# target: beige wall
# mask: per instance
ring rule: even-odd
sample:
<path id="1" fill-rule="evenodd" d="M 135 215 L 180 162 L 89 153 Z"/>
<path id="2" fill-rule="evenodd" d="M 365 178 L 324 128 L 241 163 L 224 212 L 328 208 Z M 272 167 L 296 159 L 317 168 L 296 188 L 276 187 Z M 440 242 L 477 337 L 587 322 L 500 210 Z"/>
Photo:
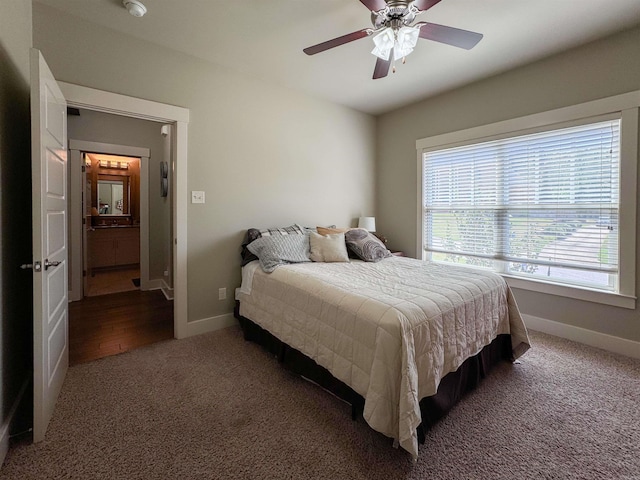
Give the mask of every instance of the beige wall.
<path id="1" fill-rule="evenodd" d="M 31 379 L 32 367 L 32 271 L 19 269 L 19 264 L 31 262 L 31 162 L 29 98 L 30 82 L 29 50 L 31 46 L 32 26 L 30 1 L 3 1 L 0 10 L 0 209 L 1 220 L 0 261 L 2 271 L 0 283 L 0 432 L 5 428 L 11 407 L 16 403 L 21 386 Z M 31 426 L 30 391 L 27 387 L 24 399 L 24 407 L 15 418 L 11 433 Z M 0 446 L 0 462 L 3 458 L 9 437 L 3 437 Z"/>
<path id="2" fill-rule="evenodd" d="M 282 226 L 295 223 L 350 225 L 358 215 L 372 212 L 374 207 L 375 143 L 375 121 L 373 117 L 283 88 L 230 72 L 194 58 L 135 39 L 63 14 L 34 2 L 34 45 L 41 50 L 57 79 L 90 87 L 190 108 L 188 151 L 188 190 L 204 190 L 207 204 L 188 204 L 188 305 L 190 321 L 232 312 L 234 288 L 240 283 L 240 244 L 244 231 L 250 227 Z M 228 289 L 228 300 L 219 302 L 216 291 L 223 286 Z"/>
<path id="3" fill-rule="evenodd" d="M 417 159 L 415 143 L 417 139 L 487 124 L 640 89 L 640 27 L 605 39 L 412 105 L 383 115 L 378 118 L 377 170 L 377 229 L 388 237 L 390 246 L 412 253 L 416 251 L 417 232 L 416 225 L 418 204 L 417 195 Z M 524 313 L 640 342 L 640 312 L 521 290 L 515 290 L 516 298 Z M 640 276 L 640 263 L 636 269 Z"/>
<path id="4" fill-rule="evenodd" d="M 167 245 L 170 220 L 170 206 L 169 197 L 160 197 L 160 162 L 166 160 L 161 132 L 162 123 L 138 119 L 82 109 L 80 116 L 68 115 L 68 135 L 70 139 L 146 148 L 150 149 L 149 170 L 149 276 L 150 280 L 163 278 L 163 273 L 169 262 Z"/>

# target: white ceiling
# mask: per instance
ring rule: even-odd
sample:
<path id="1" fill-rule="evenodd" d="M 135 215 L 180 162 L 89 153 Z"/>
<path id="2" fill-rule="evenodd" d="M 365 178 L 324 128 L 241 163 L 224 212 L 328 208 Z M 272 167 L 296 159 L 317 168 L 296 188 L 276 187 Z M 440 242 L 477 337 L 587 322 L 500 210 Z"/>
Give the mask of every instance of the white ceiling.
<path id="1" fill-rule="evenodd" d="M 142 19 L 130 16 L 119 0 L 35 0 L 89 21 L 223 66 L 259 79 L 287 86 L 367 113 L 378 114 L 593 40 L 640 23 L 640 0 L 443 0 L 417 19 L 483 33 L 485 38 L 473 49 L 468 51 L 421 39 L 405 65 L 399 65 L 396 73 L 375 81 L 371 79 L 376 58 L 369 53 L 373 46 L 371 38 L 365 38 L 313 56 L 304 55 L 302 48 L 370 26 L 370 12 L 357 0 L 143 0 L 149 11 Z"/>

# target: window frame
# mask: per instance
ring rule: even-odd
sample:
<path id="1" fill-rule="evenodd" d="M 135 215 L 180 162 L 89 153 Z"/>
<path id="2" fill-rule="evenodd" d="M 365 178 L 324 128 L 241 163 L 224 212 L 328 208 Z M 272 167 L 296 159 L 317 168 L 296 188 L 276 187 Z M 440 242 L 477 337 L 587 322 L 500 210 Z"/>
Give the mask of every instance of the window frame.
<path id="1" fill-rule="evenodd" d="M 620 139 L 620 165 L 619 258 L 618 291 L 608 291 L 575 285 L 561 284 L 542 279 L 518 277 L 496 270 L 511 287 L 632 309 L 636 307 L 636 253 L 637 175 L 639 131 L 640 90 L 628 93 L 486 125 L 416 140 L 417 160 L 417 201 L 418 205 L 416 258 L 425 260 L 429 254 L 424 249 L 424 196 L 423 187 L 424 165 L 423 154 L 427 152 L 510 137 L 582 123 L 610 115 L 618 115 L 621 120 Z"/>

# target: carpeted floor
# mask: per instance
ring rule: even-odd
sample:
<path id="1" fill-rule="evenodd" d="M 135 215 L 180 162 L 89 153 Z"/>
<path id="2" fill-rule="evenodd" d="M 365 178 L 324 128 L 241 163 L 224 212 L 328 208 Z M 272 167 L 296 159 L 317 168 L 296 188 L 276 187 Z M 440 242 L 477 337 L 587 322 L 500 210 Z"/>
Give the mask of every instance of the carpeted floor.
<path id="1" fill-rule="evenodd" d="M 3 479 L 363 479 L 600 479 L 640 479 L 640 361 L 634 360 L 531 331 L 533 348 L 522 358 L 522 365 L 502 364 L 429 433 L 415 465 L 405 451 L 392 448 L 390 441 L 368 427 L 361 417 L 356 423 L 350 420 L 350 407 L 316 386 L 290 374 L 257 345 L 243 341 L 239 328 L 232 328 L 182 340 L 172 340 L 70 368 L 45 441 L 35 445 L 18 445 L 10 451 L 0 474 Z"/>

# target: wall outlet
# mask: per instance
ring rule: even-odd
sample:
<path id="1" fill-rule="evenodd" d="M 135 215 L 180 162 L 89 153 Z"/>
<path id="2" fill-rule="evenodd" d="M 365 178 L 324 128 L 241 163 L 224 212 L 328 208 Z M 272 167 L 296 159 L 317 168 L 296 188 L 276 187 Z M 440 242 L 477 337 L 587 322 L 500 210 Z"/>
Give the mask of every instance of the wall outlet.
<path id="1" fill-rule="evenodd" d="M 164 276 L 167 277 L 169 276 L 169 271 L 167 270 L 166 269 L 163 273 Z"/>
<path id="2" fill-rule="evenodd" d="M 205 192 L 203 191 L 192 191 L 191 194 L 192 194 L 191 201 L 192 204 L 200 203 L 203 204 L 205 203 Z"/>
<path id="3" fill-rule="evenodd" d="M 219 288 L 219 300 L 223 300 L 227 298 L 226 288 Z"/>

